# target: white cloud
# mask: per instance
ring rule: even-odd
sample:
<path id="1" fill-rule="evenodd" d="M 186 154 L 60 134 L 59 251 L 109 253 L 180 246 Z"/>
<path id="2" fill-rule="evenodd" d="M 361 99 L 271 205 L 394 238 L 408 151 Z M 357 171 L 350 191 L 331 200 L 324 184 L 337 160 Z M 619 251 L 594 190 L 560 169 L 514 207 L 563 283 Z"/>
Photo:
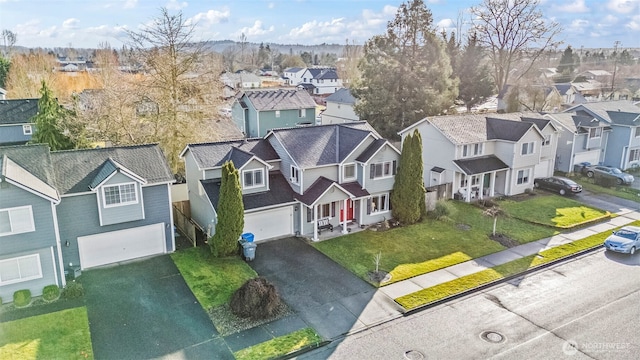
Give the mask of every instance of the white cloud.
<path id="1" fill-rule="evenodd" d="M 126 0 L 123 7 L 126 9 L 130 9 L 136 7 L 138 0 Z"/>
<path id="2" fill-rule="evenodd" d="M 639 11 L 640 5 L 640 0 L 609 0 L 607 6 L 609 9 L 619 13 L 630 13 L 634 11 Z"/>
<path id="3" fill-rule="evenodd" d="M 228 8 L 224 8 L 224 9 L 220 11 L 216 10 L 210 10 L 206 12 L 199 13 L 187 20 L 187 23 L 198 23 L 203 26 L 207 26 L 219 23 L 228 21 L 230 16 L 230 11 Z"/>
<path id="4" fill-rule="evenodd" d="M 630 21 L 626 24 L 625 23 L 625 27 L 634 31 L 640 31 L 640 15 L 635 15 L 637 16 L 632 17 Z"/>
<path id="5" fill-rule="evenodd" d="M 585 32 L 589 24 L 590 24 L 589 21 L 582 19 L 576 19 L 571 22 L 571 23 L 567 31 L 580 33 L 581 32 Z"/>
<path id="6" fill-rule="evenodd" d="M 443 30 L 447 31 L 455 27 L 455 24 L 453 20 L 451 19 L 442 19 L 435 25 L 437 32 L 441 32 Z"/>
<path id="7" fill-rule="evenodd" d="M 257 36 L 261 36 L 273 32 L 275 29 L 273 25 L 268 28 L 264 28 L 262 21 L 256 20 L 252 27 L 244 27 L 234 34 L 238 38 L 243 34 L 248 37 Z"/>
<path id="8" fill-rule="evenodd" d="M 169 0 L 169 1 L 165 6 L 167 9 L 172 10 L 180 10 L 187 7 L 189 3 L 185 2 L 181 2 L 178 0 Z"/>
<path id="9" fill-rule="evenodd" d="M 63 28 L 68 29 L 77 29 L 79 26 L 80 21 L 78 19 L 74 18 L 69 18 L 63 22 Z"/>
<path id="10" fill-rule="evenodd" d="M 320 38 L 328 36 L 341 34 L 345 32 L 347 26 L 344 22 L 344 18 L 337 18 L 330 21 L 324 21 L 324 22 L 315 20 L 306 23 L 299 27 L 291 29 L 288 35 L 292 39 L 296 40 L 305 39 Z"/>
<path id="11" fill-rule="evenodd" d="M 585 5 L 585 1 L 583 0 L 574 0 L 573 2 L 565 4 L 566 5 L 555 5 L 555 3 L 552 7 L 555 11 L 568 12 L 575 13 L 588 12 L 589 8 Z"/>

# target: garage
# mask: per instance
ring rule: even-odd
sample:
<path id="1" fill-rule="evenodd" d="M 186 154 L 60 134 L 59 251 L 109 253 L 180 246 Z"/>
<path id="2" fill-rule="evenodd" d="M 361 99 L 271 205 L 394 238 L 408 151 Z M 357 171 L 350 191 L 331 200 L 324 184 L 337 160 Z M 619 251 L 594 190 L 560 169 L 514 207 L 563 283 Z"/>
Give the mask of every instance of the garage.
<path id="1" fill-rule="evenodd" d="M 548 160 L 542 160 L 537 164 L 535 165 L 534 172 L 534 178 L 547 177 L 552 176 L 553 174 L 553 168 L 551 159 L 546 159 Z"/>
<path id="2" fill-rule="evenodd" d="M 164 222 L 152 225 L 144 226 L 123 230 L 115 231 L 80 237 L 78 237 L 78 243 L 81 269 L 85 269 L 102 265 L 148 256 L 166 252 L 165 245 L 165 239 Z"/>
<path id="3" fill-rule="evenodd" d="M 293 207 L 288 206 L 285 207 L 253 213 L 245 214 L 245 221 L 244 232 L 249 232 L 254 234 L 256 241 L 291 235 L 293 234 Z"/>
<path id="4" fill-rule="evenodd" d="M 595 150 L 593 151 L 592 151 L 576 153 L 574 157 L 574 165 L 577 165 L 583 162 L 587 162 L 591 164 L 599 164 L 600 150 Z"/>

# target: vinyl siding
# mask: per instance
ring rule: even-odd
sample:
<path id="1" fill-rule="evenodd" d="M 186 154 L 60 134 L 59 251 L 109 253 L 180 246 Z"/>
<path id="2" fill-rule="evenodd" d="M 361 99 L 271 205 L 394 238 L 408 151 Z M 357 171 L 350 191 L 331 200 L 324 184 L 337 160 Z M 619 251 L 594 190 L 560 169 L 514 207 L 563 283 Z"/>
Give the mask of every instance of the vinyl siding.
<path id="1" fill-rule="evenodd" d="M 243 167 L 239 174 L 240 178 L 239 179 L 242 189 L 243 187 L 242 194 L 248 194 L 255 193 L 267 191 L 269 188 L 269 172 L 264 164 L 254 159 L 247 164 Z M 244 171 L 256 170 L 257 169 L 262 169 L 263 182 L 263 186 L 259 186 L 254 188 L 244 189 Z"/>
<path id="2" fill-rule="evenodd" d="M 338 165 L 332 165 L 330 166 L 325 166 L 317 168 L 313 168 L 305 169 L 303 177 L 303 184 L 305 193 L 309 187 L 321 176 L 323 176 L 333 181 L 338 181 Z"/>
<path id="3" fill-rule="evenodd" d="M 97 192 L 98 202 L 101 209 L 102 225 L 108 225 L 144 219 L 143 206 L 144 197 L 142 196 L 140 183 L 122 174 L 118 173 L 112 177 L 99 188 Z M 135 183 L 137 194 L 137 203 L 119 206 L 105 207 L 104 204 L 103 191 L 104 187 L 127 183 L 131 183 L 131 181 Z"/>
<path id="4" fill-rule="evenodd" d="M 30 135 L 24 135 L 22 123 L 17 125 L 6 125 L 0 126 L 0 145 L 7 144 L 16 144 L 25 143 L 31 140 L 32 136 Z M 35 127 L 32 123 L 32 131 L 35 131 Z"/>
<path id="5" fill-rule="evenodd" d="M 628 155 L 625 151 L 625 147 L 629 146 L 630 138 L 630 128 L 626 127 L 612 125 L 613 130 L 611 131 L 610 136 L 606 150 L 604 160 L 604 164 L 606 165 L 618 167 L 624 169 L 625 165 L 628 161 Z"/>
<path id="6" fill-rule="evenodd" d="M 458 170 L 453 161 L 456 157 L 456 148 L 454 144 L 446 138 L 430 124 L 424 123 L 417 126 L 421 135 L 423 147 L 422 152 L 423 166 L 424 164 L 423 177 L 424 183 L 427 187 L 435 185 L 430 176 L 430 170 L 434 167 L 440 167 L 446 170 L 442 178 L 442 183 L 453 182 L 453 174 Z M 402 140 L 404 141 L 409 132 L 403 134 Z M 409 133 L 414 134 L 413 131 Z"/>
<path id="7" fill-rule="evenodd" d="M 280 117 L 276 117 L 275 111 L 259 111 L 259 129 L 256 134 L 251 136 L 258 136 L 262 137 L 267 134 L 269 130 L 276 128 L 291 127 L 295 127 L 302 123 L 308 123 L 315 124 L 315 108 L 305 108 L 305 117 L 298 117 L 298 109 L 280 110 Z"/>
<path id="8" fill-rule="evenodd" d="M 573 142 L 575 141 L 574 137 L 574 133 L 566 129 L 562 128 L 559 134 L 556 155 L 555 169 L 565 172 L 572 172 L 573 170 L 572 154 Z"/>
<path id="9" fill-rule="evenodd" d="M 530 166 L 534 166 L 539 163 L 540 159 L 542 138 L 532 127 L 515 145 L 515 152 L 514 161 L 512 167 L 515 168 L 521 168 Z M 522 144 L 532 142 L 534 143 L 534 153 L 527 155 L 521 155 Z"/>
<path id="10" fill-rule="evenodd" d="M 336 103 L 332 102 L 327 102 L 325 111 L 321 114 L 322 120 L 322 125 L 331 124 L 338 124 L 353 121 L 358 121 L 359 117 L 355 114 L 354 109 L 352 105 Z"/>
<path id="11" fill-rule="evenodd" d="M 389 161 L 396 161 L 396 166 L 398 166 L 399 160 L 399 155 L 388 146 L 386 146 L 378 152 L 372 159 L 370 159 L 365 170 L 365 188 L 370 194 L 383 192 L 392 190 L 395 178 L 395 176 L 393 176 L 377 179 L 370 179 L 370 166 L 377 163 Z"/>
<path id="12" fill-rule="evenodd" d="M 208 225 L 214 223 L 214 211 L 203 192 L 203 195 L 200 194 L 201 188 L 200 182 L 202 175 L 202 171 L 199 170 L 191 152 L 187 152 L 185 156 L 185 167 L 188 191 L 189 204 L 190 206 L 192 220 L 193 220 L 206 231 Z M 211 170 L 205 173 L 210 174 Z"/>
<path id="13" fill-rule="evenodd" d="M 294 191 L 299 194 L 302 192 L 299 184 L 294 184 L 290 182 L 291 174 L 291 166 L 293 163 L 291 159 L 288 154 L 283 147 L 280 142 L 275 139 L 275 136 L 270 136 L 269 141 L 281 160 L 280 165 L 280 171 L 287 180 Z M 307 174 L 300 174 L 304 178 Z"/>
<path id="14" fill-rule="evenodd" d="M 39 249 L 10 254 L 11 255 L 0 255 L 0 260 L 3 260 L 35 254 L 39 254 L 42 278 L 4 285 L 0 286 L 0 297 L 3 303 L 13 302 L 13 293 L 19 290 L 28 289 L 33 297 L 42 295 L 43 288 L 48 285 L 52 285 L 56 284 L 56 277 L 54 271 L 55 258 L 56 250 L 49 247 Z M 61 282 L 60 276 L 58 276 L 58 286 L 61 286 L 60 280 Z"/>

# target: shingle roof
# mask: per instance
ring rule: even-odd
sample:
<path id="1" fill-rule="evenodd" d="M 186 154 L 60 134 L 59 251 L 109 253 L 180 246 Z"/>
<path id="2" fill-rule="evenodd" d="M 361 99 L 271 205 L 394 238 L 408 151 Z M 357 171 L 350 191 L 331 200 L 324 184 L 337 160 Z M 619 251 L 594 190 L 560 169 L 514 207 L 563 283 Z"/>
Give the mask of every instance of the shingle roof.
<path id="1" fill-rule="evenodd" d="M 56 174 L 56 187 L 62 194 L 77 193 L 89 191 L 89 186 L 101 170 L 105 162 L 111 158 L 135 174 L 146 180 L 150 184 L 174 181 L 173 175 L 159 146 L 154 144 L 116 147 L 97 149 L 77 150 L 60 151 L 51 153 L 51 158 Z"/>
<path id="2" fill-rule="evenodd" d="M 472 175 L 504 169 L 508 169 L 510 167 L 501 160 L 494 155 L 487 155 L 489 156 L 484 156 L 470 159 L 454 160 L 454 163 L 467 175 Z"/>
<path id="3" fill-rule="evenodd" d="M 111 158 L 107 158 L 103 163 L 95 177 L 90 181 L 89 188 L 93 190 L 113 174 L 116 172 L 122 172 L 126 175 L 133 178 L 137 181 L 139 181 L 144 184 L 146 184 L 146 180 L 142 179 L 138 175 L 133 173 L 128 169 L 121 164 Z"/>
<path id="4" fill-rule="evenodd" d="M 55 202 L 59 201 L 60 198 L 57 190 L 34 175 L 13 161 L 5 153 L 0 159 L 0 177 L 6 179 L 10 180 L 33 191 L 50 200 Z"/>
<path id="5" fill-rule="evenodd" d="M 36 115 L 38 111 L 38 100 L 36 97 L 31 99 L 22 99 L 0 100 L 0 125 L 19 124 L 26 124 L 31 123 L 30 119 Z"/>
<path id="6" fill-rule="evenodd" d="M 250 210 L 264 207 L 293 202 L 295 194 L 288 183 L 279 171 L 269 172 L 269 191 L 243 195 L 244 210 Z M 215 208 L 217 208 L 219 198 L 220 186 L 220 179 L 209 179 L 200 181 L 208 197 Z"/>
<path id="7" fill-rule="evenodd" d="M 338 79 L 337 71 L 333 68 L 309 68 L 308 70 L 313 78 L 316 79 Z"/>
<path id="8" fill-rule="evenodd" d="M 385 139 L 377 139 L 366 148 L 356 159 L 356 161 L 365 163 L 370 160 L 371 157 L 374 156 L 377 151 L 385 145 L 386 141 Z"/>
<path id="9" fill-rule="evenodd" d="M 503 140 L 516 142 L 521 139 L 524 135 L 534 124 L 527 122 L 500 119 L 490 118 L 486 118 L 486 128 L 487 140 Z"/>
<path id="10" fill-rule="evenodd" d="M 306 91 L 292 90 L 287 90 L 280 89 L 276 90 L 265 90 L 245 91 L 244 94 L 246 97 L 253 105 L 256 110 L 261 111 L 286 110 L 291 109 L 314 108 L 316 105 L 312 97 Z"/>
<path id="11" fill-rule="evenodd" d="M 236 161 L 240 162 L 248 160 L 247 156 L 242 156 L 242 151 L 246 154 L 251 154 L 267 162 L 280 159 L 277 154 L 269 142 L 260 138 L 258 139 L 244 139 L 229 141 L 209 143 L 188 144 L 186 150 L 190 150 L 197 163 L 198 167 L 202 169 L 218 167 L 223 165 L 227 160 L 234 160 L 234 167 L 239 167 L 243 164 L 236 164 Z M 241 150 L 237 153 L 234 149 Z"/>
<path id="12" fill-rule="evenodd" d="M 326 98 L 325 99 L 326 102 L 330 102 L 344 104 L 349 104 L 353 105 L 356 101 L 355 97 L 351 94 L 350 90 L 346 88 L 341 88 L 337 90 L 337 91 L 330 95 Z"/>
<path id="13" fill-rule="evenodd" d="M 0 147 L 0 155 L 5 155 L 26 170 L 47 184 L 55 187 L 55 177 L 48 145 L 37 144 L 35 145 L 27 145 Z"/>
<path id="14" fill-rule="evenodd" d="M 563 112 L 577 112 L 584 111 L 598 117 L 602 120 L 605 120 L 611 122 L 611 118 L 609 116 L 608 111 L 616 111 L 640 114 L 640 108 L 634 105 L 632 101 L 624 100 L 617 100 L 619 101 L 614 101 L 592 102 L 580 104 L 572 107 Z"/>
<path id="15" fill-rule="evenodd" d="M 640 126 L 640 108 L 637 109 L 639 110 L 635 112 L 613 111 L 607 111 L 607 115 L 613 124 L 621 125 L 634 126 Z"/>
<path id="16" fill-rule="evenodd" d="M 350 193 L 343 187 L 336 182 L 327 178 L 321 175 L 309 188 L 305 191 L 303 195 L 296 194 L 295 197 L 298 200 L 307 205 L 314 205 L 319 198 L 331 187 L 337 187 L 345 191 L 347 196 L 356 195 Z"/>
<path id="17" fill-rule="evenodd" d="M 560 94 L 560 95 L 564 95 L 571 89 L 572 85 L 569 83 L 560 83 L 554 85 L 557 90 Z"/>

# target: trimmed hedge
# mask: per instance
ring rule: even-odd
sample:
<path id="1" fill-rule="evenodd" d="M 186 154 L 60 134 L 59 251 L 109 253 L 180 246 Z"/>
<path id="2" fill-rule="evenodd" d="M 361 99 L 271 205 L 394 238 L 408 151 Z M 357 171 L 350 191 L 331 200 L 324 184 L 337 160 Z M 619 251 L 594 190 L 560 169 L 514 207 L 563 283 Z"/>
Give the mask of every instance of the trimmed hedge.
<path id="1" fill-rule="evenodd" d="M 60 296 L 60 288 L 56 285 L 49 285 L 44 287 L 42 295 L 43 299 L 47 302 L 51 302 L 57 300 Z"/>
<path id="2" fill-rule="evenodd" d="M 31 302 L 31 294 L 30 290 L 26 289 L 22 290 L 20 290 L 16 291 L 13 295 L 13 301 L 15 306 L 18 307 L 24 307 L 28 306 Z"/>

